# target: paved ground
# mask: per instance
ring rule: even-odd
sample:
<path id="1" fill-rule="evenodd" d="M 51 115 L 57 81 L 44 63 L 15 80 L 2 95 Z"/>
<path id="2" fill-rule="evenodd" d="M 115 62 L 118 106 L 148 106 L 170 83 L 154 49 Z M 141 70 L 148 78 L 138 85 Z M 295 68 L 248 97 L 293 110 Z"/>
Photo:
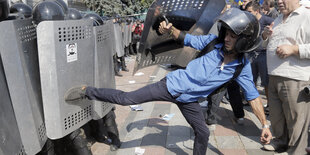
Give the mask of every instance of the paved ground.
<path id="1" fill-rule="evenodd" d="M 126 106 L 116 106 L 116 119 L 120 133 L 120 138 L 122 142 L 121 148 L 117 151 L 111 152 L 106 144 L 96 143 L 92 146 L 92 151 L 94 155 L 101 155 L 105 154 L 110 155 L 134 155 L 137 147 L 145 150 L 144 155 L 171 155 L 175 154 L 179 155 L 188 154 L 192 154 L 193 142 L 194 136 L 193 131 L 182 116 L 176 105 L 166 102 L 150 102 L 141 105 L 144 111 L 131 111 L 130 107 Z M 261 124 L 252 112 L 249 106 L 244 109 L 246 114 L 245 118 L 244 125 L 238 125 L 235 121 L 230 105 L 225 104 L 221 104 L 219 112 L 218 112 L 221 118 L 218 125 L 210 126 L 211 133 L 207 155 L 225 154 L 230 155 L 270 155 L 274 153 L 261 150 L 262 146 L 259 142 Z M 137 73 L 143 73 L 143 75 L 137 76 L 132 76 L 132 72 L 134 64 L 134 57 L 127 58 L 127 62 L 130 72 L 120 72 L 125 76 L 121 77 L 116 77 L 116 82 L 117 88 L 126 91 L 134 90 L 151 83 L 157 82 L 169 72 L 165 66 L 152 66 L 138 71 Z M 163 120 L 161 116 L 166 114 L 176 114 L 168 121 Z M 263 103 L 266 104 L 266 99 L 264 95 L 262 95 Z"/>

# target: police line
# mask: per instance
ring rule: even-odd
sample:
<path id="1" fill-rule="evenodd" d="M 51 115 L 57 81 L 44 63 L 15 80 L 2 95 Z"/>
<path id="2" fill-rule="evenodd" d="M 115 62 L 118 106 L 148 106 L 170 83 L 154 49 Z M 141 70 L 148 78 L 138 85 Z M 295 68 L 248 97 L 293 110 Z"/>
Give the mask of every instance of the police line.
<path id="1" fill-rule="evenodd" d="M 115 88 L 115 82 L 112 57 L 115 46 L 112 46 L 114 42 L 113 37 L 114 27 L 112 21 L 107 21 L 104 25 L 98 26 L 93 26 L 93 21 L 84 19 L 78 20 L 56 21 L 44 21 L 35 27 L 32 19 L 23 19 L 21 20 L 12 20 L 0 22 L 0 28 L 6 31 L 0 36 L 1 58 L 1 91 L 1 108 L 0 110 L 2 115 L 0 123 L 2 135 L 6 137 L 5 144 L 1 149 L 4 154 L 17 154 L 17 152 L 25 152 L 28 154 L 35 154 L 41 150 L 48 138 L 53 139 L 58 139 L 63 137 L 74 131 L 93 119 L 98 120 L 107 114 L 114 107 L 110 104 L 102 104 L 97 102 L 85 101 L 77 105 L 72 105 L 65 103 L 63 98 L 66 91 L 72 87 L 81 84 L 90 85 L 98 87 Z M 116 31 L 122 32 L 120 26 Z"/>

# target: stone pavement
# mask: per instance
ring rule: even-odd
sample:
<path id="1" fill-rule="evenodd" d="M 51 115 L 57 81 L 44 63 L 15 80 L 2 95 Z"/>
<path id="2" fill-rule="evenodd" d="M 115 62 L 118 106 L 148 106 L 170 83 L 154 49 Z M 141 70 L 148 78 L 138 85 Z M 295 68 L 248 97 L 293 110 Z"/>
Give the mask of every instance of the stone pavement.
<path id="1" fill-rule="evenodd" d="M 175 155 L 192 154 L 193 142 L 194 136 L 193 131 L 180 112 L 176 105 L 168 102 L 148 102 L 150 103 L 141 104 L 143 111 L 131 111 L 130 106 L 120 106 L 116 105 L 116 120 L 120 134 L 120 138 L 122 142 L 121 148 L 117 151 L 111 152 L 106 144 L 100 143 L 96 143 L 91 147 L 93 155 L 135 155 L 135 148 L 138 147 L 145 150 L 144 155 Z M 230 105 L 225 104 L 221 104 L 218 113 L 220 117 L 219 124 L 210 126 L 211 134 L 208 148 L 207 155 L 215 155 L 219 154 L 232 155 L 271 155 L 274 153 L 261 150 L 262 146 L 259 141 L 261 125 L 249 106 L 244 107 L 246 116 L 245 117 L 244 125 L 238 125 L 235 120 Z M 165 76 L 169 71 L 164 65 L 153 66 L 139 70 L 137 73 L 144 75 L 136 76 L 132 76 L 132 72 L 135 58 L 131 57 L 126 59 L 128 68 L 130 69 L 130 72 L 121 72 L 124 77 L 116 77 L 116 87 L 121 90 L 128 91 L 134 90 L 142 87 L 148 84 L 156 82 Z M 161 118 L 166 114 L 175 114 L 168 122 Z M 263 103 L 266 104 L 266 97 L 262 96 Z"/>

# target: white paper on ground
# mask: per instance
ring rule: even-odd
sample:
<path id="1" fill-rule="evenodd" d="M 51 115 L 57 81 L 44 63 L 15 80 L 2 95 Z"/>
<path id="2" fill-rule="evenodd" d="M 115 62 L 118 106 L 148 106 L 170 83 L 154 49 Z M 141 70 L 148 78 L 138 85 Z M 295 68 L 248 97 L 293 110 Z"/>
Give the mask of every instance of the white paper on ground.
<path id="1" fill-rule="evenodd" d="M 146 150 L 139 147 L 136 147 L 135 150 L 135 154 L 138 155 L 143 155 L 145 151 Z"/>
<path id="2" fill-rule="evenodd" d="M 173 113 L 171 114 L 166 114 L 161 118 L 164 120 L 168 121 L 176 114 Z"/>
<path id="3" fill-rule="evenodd" d="M 143 72 L 139 72 L 133 75 L 136 76 L 141 76 L 145 74 Z"/>
<path id="4" fill-rule="evenodd" d="M 141 105 L 130 105 L 131 110 L 134 111 L 143 111 L 143 109 Z"/>
<path id="5" fill-rule="evenodd" d="M 131 84 L 133 84 L 137 82 L 133 80 L 131 81 L 127 81 Z"/>

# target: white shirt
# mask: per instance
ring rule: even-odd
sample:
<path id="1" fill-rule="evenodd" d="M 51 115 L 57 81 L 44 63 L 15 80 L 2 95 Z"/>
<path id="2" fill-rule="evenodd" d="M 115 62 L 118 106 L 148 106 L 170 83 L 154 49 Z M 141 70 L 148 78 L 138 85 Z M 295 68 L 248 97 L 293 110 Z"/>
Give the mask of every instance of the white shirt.
<path id="1" fill-rule="evenodd" d="M 268 75 L 274 75 L 278 76 L 285 77 L 297 80 L 308 81 L 310 78 L 310 10 L 305 8 L 303 5 L 290 14 L 286 20 L 287 21 L 283 21 L 283 17 L 282 13 L 278 18 L 275 19 L 273 28 L 273 32 L 269 39 L 269 42 L 267 48 L 267 59 Z M 283 44 L 294 45 L 299 45 L 299 56 L 293 55 L 283 59 L 279 58 L 276 54 L 276 50 L 278 46 L 283 45 Z"/>

